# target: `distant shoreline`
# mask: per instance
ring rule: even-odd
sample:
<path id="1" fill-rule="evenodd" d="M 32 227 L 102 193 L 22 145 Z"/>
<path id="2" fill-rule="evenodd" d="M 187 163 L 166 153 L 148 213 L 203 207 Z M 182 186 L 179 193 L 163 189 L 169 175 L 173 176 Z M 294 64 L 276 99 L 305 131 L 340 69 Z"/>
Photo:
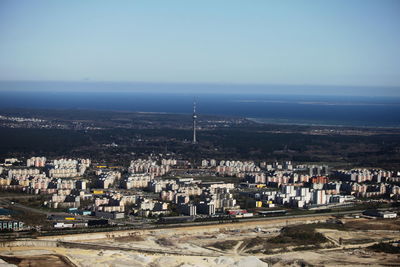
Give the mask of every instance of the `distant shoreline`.
<path id="1" fill-rule="evenodd" d="M 357 128 L 368 128 L 389 129 L 400 129 L 400 125 L 396 126 L 388 126 L 368 125 L 364 125 L 350 124 L 352 123 L 347 124 L 343 123 L 343 124 L 330 123 L 313 121 L 314 122 L 307 122 L 305 121 L 301 122 L 297 122 L 291 121 L 284 119 L 280 119 L 260 118 L 256 118 L 246 117 L 247 120 L 261 124 L 279 125 L 296 126 L 310 126 L 319 127 L 317 126 L 326 127 L 341 127 L 346 128 L 350 127 Z"/>
<path id="2" fill-rule="evenodd" d="M 192 104 L 195 97 L 197 105 L 197 112 L 199 116 L 216 116 L 236 118 L 247 118 L 254 122 L 266 124 L 316 126 L 394 128 L 400 128 L 400 101 L 396 98 L 336 97 L 306 96 L 299 96 L 235 95 L 204 94 L 195 96 L 186 94 L 121 93 L 57 92 L 0 92 L 0 107 L 6 109 L 16 108 L 56 110 L 64 109 L 75 110 L 89 110 L 136 112 L 143 114 L 192 114 Z"/>
<path id="3" fill-rule="evenodd" d="M 319 127 L 351 128 L 368 129 L 393 129 L 397 130 L 400 129 L 400 125 L 390 125 L 386 126 L 378 125 L 369 125 L 365 124 L 363 125 L 355 123 L 336 122 L 329 123 L 329 122 L 313 120 L 300 120 L 296 121 L 292 119 L 280 119 L 257 117 L 252 117 L 223 114 L 202 114 L 198 114 L 200 121 L 202 118 L 208 119 L 214 117 L 214 118 L 239 119 L 244 119 L 254 123 L 268 125 L 300 126 Z M 59 108 L 31 108 L 14 107 L 16 108 L 8 107 L 0 107 L 0 115 L 9 115 L 27 117 L 30 115 L 35 116 L 30 113 L 31 111 L 46 112 L 56 111 L 60 112 L 77 111 L 93 113 L 99 112 L 104 113 L 104 112 L 129 114 L 129 113 L 141 115 L 148 115 L 153 116 L 157 115 L 166 116 L 191 116 L 191 113 L 167 112 L 136 111 L 124 110 L 106 109 L 84 108 L 67 108 L 63 107 Z"/>

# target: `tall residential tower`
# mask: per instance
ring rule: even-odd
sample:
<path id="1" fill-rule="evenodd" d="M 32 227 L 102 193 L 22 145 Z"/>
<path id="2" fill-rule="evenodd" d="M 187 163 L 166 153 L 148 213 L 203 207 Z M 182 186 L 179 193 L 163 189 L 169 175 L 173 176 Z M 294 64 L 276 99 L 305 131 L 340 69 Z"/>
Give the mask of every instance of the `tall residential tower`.
<path id="1" fill-rule="evenodd" d="M 196 121 L 197 117 L 196 112 L 196 103 L 194 100 L 193 105 L 193 140 L 192 142 L 193 144 L 197 144 L 196 133 Z"/>

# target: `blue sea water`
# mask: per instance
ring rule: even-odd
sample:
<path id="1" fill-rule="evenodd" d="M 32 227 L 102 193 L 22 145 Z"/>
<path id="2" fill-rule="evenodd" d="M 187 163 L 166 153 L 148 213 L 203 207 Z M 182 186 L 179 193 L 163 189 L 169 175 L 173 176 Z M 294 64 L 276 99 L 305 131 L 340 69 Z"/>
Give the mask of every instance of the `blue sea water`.
<path id="1" fill-rule="evenodd" d="M 261 122 L 272 123 L 297 124 L 363 126 L 394 127 L 400 127 L 400 98 L 386 97 L 354 97 L 344 96 L 280 95 L 252 94 L 219 94 L 205 93 L 201 94 L 169 93 L 119 92 L 83 92 L 75 91 L 71 92 L 45 91 L 11 91 L 1 90 L 0 95 L 0 108 L 90 109 L 147 112 L 180 113 L 191 113 L 193 100 L 196 99 L 198 115 L 204 114 L 227 115 L 251 118 Z"/>

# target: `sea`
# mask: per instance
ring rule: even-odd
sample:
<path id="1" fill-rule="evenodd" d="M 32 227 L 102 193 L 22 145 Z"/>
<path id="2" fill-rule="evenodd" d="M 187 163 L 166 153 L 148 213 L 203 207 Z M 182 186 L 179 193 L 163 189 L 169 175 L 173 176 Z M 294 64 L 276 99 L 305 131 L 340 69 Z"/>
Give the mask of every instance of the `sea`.
<path id="1" fill-rule="evenodd" d="M 374 127 L 400 127 L 400 97 L 348 96 L 284 94 L 245 93 L 241 92 L 232 93 L 204 92 L 197 93 L 177 92 L 173 93 L 159 92 L 105 91 L 82 91 L 76 90 L 70 91 L 64 90 L 60 91 L 54 90 L 4 90 L 0 91 L 0 108 L 73 109 L 106 110 L 123 111 L 190 114 L 193 108 L 193 104 L 195 100 L 198 115 L 200 120 L 202 114 L 234 116 L 248 118 L 261 123 L 280 124 L 309 125 L 351 126 Z"/>

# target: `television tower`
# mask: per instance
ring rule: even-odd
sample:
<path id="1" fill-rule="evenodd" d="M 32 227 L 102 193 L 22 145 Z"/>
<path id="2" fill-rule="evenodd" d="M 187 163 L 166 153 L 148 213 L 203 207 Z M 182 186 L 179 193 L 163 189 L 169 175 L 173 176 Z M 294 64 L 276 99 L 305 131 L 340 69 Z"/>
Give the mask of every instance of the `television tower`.
<path id="1" fill-rule="evenodd" d="M 193 139 L 192 143 L 195 144 L 197 144 L 196 133 L 196 121 L 197 117 L 196 112 L 196 103 L 194 100 L 193 105 L 193 118 L 192 116 L 193 120 Z"/>

